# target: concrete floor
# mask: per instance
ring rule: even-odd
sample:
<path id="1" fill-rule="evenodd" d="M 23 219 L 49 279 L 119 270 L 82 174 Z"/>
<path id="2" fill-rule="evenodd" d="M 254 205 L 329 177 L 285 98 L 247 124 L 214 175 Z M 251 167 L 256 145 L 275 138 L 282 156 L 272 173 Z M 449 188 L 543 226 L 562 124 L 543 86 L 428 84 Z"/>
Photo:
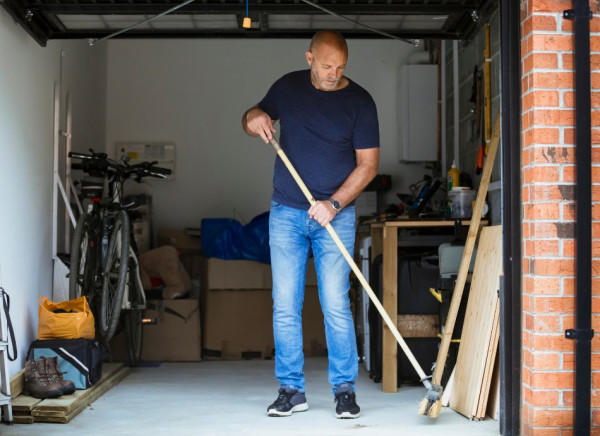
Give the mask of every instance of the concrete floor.
<path id="1" fill-rule="evenodd" d="M 395 394 L 381 393 L 381 384 L 374 383 L 362 366 L 357 383 L 357 401 L 361 408 L 361 417 L 354 420 L 342 420 L 334 418 L 334 403 L 327 380 L 327 358 L 309 358 L 306 362 L 307 398 L 310 410 L 282 418 L 273 418 L 266 415 L 266 408 L 277 396 L 277 383 L 273 378 L 273 361 L 207 361 L 187 363 L 164 363 L 157 367 L 133 368 L 130 375 L 67 424 L 34 423 L 30 424 L 0 425 L 0 435 L 34 436 L 59 434 L 63 436 L 74 435 L 168 435 L 172 436 L 201 435 L 311 436 L 364 435 L 373 436 L 400 435 L 439 436 L 476 436 L 499 435 L 498 422 L 488 418 L 482 421 L 471 421 L 449 408 L 444 408 L 436 419 L 418 415 L 418 404 L 427 392 L 423 385 L 401 386 Z"/>

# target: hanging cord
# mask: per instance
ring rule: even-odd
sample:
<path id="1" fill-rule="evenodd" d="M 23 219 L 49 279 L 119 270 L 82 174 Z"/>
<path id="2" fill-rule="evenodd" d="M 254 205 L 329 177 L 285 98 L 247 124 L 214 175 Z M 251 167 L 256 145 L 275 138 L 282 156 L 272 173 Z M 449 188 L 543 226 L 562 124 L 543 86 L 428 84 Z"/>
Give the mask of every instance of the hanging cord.
<path id="1" fill-rule="evenodd" d="M 2 297 L 2 302 L 7 324 L 8 329 L 8 333 L 13 351 L 13 356 L 11 357 L 9 349 L 7 351 L 8 359 L 11 361 L 15 361 L 17 358 L 17 351 L 16 344 L 13 327 L 11 321 L 9 312 L 10 306 L 10 299 L 9 294 L 5 292 L 4 288 L 0 287 L 0 293 Z"/>

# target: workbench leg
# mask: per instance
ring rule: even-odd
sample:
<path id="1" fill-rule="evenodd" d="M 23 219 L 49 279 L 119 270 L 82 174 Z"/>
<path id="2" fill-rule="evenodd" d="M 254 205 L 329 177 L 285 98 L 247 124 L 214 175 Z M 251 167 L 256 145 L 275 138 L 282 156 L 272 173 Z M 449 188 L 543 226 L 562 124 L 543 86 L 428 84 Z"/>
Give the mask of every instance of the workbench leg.
<path id="1" fill-rule="evenodd" d="M 390 227 L 384 226 L 383 233 L 383 299 L 382 304 L 385 310 L 392 321 L 397 323 L 397 272 L 398 229 L 395 227 Z M 385 322 L 383 325 L 383 336 L 382 351 L 383 355 L 382 364 L 382 382 L 383 392 L 392 393 L 397 392 L 397 355 L 398 345 L 396 339 Z"/>

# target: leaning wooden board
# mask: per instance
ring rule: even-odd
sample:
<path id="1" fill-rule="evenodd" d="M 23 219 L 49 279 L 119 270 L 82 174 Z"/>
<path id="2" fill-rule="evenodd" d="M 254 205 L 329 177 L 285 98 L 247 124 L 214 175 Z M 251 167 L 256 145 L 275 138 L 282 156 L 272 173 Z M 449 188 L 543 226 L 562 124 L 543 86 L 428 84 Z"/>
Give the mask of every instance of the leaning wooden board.
<path id="1" fill-rule="evenodd" d="M 480 419 L 484 417 L 498 343 L 499 334 L 499 279 L 502 272 L 502 226 L 491 226 L 483 229 L 481 233 L 461 337 L 461 341 L 456 363 L 453 389 L 451 395 L 449 404 L 451 408 L 472 419 Z"/>
<path id="2" fill-rule="evenodd" d="M 53 399 L 40 400 L 26 395 L 18 395 L 12 402 L 15 423 L 51 422 L 66 423 L 82 411 L 91 403 L 97 399 L 114 386 L 129 374 L 130 368 L 121 363 L 103 363 L 102 378 L 95 385 L 88 389 L 84 390 L 78 390 L 72 394 Z M 18 373 L 17 378 L 22 377 L 22 373 Z M 15 379 L 15 383 L 23 383 Z"/>

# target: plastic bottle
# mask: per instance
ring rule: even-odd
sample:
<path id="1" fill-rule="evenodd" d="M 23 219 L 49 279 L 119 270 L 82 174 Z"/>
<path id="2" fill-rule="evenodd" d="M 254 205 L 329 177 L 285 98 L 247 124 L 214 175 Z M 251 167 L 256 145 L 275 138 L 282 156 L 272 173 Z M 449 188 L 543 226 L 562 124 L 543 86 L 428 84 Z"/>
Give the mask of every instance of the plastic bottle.
<path id="1" fill-rule="evenodd" d="M 459 179 L 460 171 L 456 168 L 455 161 L 453 161 L 451 169 L 448 171 L 447 176 L 448 192 L 449 192 L 454 188 L 459 186 Z"/>

